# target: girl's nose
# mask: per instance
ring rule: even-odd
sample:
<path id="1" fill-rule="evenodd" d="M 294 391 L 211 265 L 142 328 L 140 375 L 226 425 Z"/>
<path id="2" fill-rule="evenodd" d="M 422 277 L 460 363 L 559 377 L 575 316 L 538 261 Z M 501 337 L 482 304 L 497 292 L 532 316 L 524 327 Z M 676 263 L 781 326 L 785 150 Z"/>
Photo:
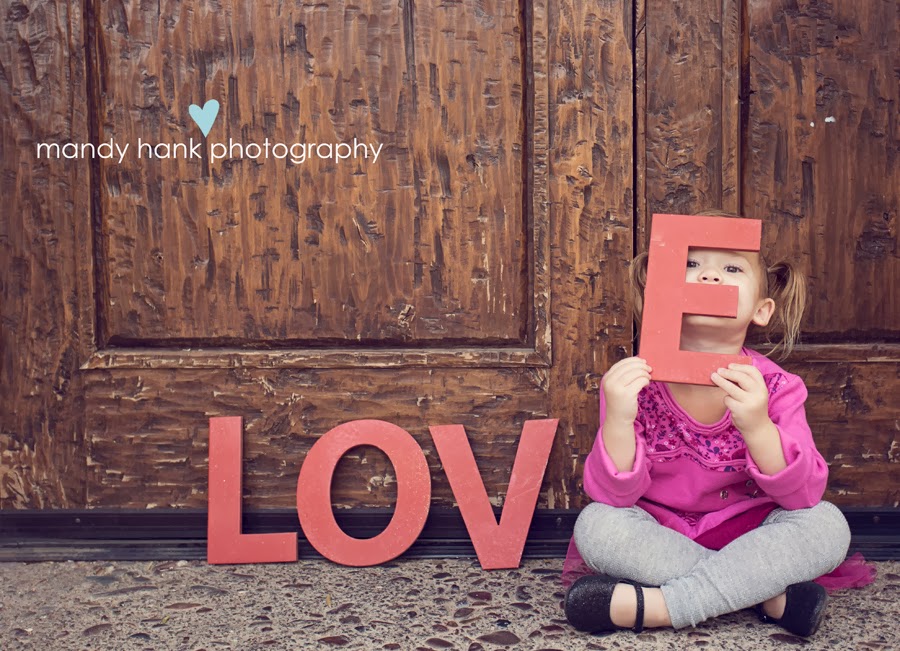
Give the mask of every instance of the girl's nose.
<path id="1" fill-rule="evenodd" d="M 708 268 L 701 270 L 699 276 L 699 282 L 707 282 L 718 283 L 722 281 L 721 275 L 716 269 L 712 268 Z"/>

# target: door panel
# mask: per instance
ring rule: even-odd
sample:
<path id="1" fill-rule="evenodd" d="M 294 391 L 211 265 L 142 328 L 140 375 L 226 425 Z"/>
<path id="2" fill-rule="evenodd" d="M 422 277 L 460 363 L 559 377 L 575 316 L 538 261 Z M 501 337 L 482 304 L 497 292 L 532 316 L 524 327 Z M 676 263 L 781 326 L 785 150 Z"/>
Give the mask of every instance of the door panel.
<path id="1" fill-rule="evenodd" d="M 84 407 L 79 366 L 90 353 L 93 339 L 91 183 L 91 167 L 76 161 L 37 159 L 36 142 L 88 142 L 91 136 L 85 99 L 87 82 L 84 49 L 87 30 L 80 3 L 44 2 L 3 4 L 0 28 L 0 156 L 2 163 L 0 190 L 5 205 L 0 222 L 0 415 L 0 508 L 76 507 L 84 504 L 87 451 L 82 420 Z"/>
<path id="2" fill-rule="evenodd" d="M 353 4 L 224 2 L 220 9 L 206 3 L 99 3 L 98 59 L 101 84 L 101 141 L 175 143 L 203 140 L 185 107 L 213 98 L 221 102 L 221 113 L 198 157 L 187 160 L 131 156 L 126 164 L 105 160 L 100 169 L 104 243 L 99 262 L 105 287 L 102 319 L 109 345 L 159 345 L 362 344 L 442 347 L 450 343 L 516 345 L 528 340 L 528 202 L 523 163 L 527 158 L 528 105 L 522 82 L 528 69 L 520 2 L 404 3 L 375 0 Z M 329 146 L 345 142 L 346 161 L 307 156 L 306 143 Z M 207 143 L 219 143 L 226 158 L 212 161 Z"/>
<path id="3" fill-rule="evenodd" d="M 896 3 L 849 3 L 793 14 L 776 7 L 753 6 L 750 58 L 750 84 L 757 91 L 750 105 L 751 126 L 745 183 L 748 204 L 771 215 L 778 228 L 771 230 L 768 245 L 781 255 L 795 255 L 810 276 L 813 299 L 805 328 L 809 342 L 853 343 L 897 337 L 900 330 L 900 252 L 897 245 L 900 198 L 900 128 L 898 124 L 897 47 L 900 42 L 900 12 Z"/>
<path id="4" fill-rule="evenodd" d="M 636 154 L 638 171 L 637 206 L 641 249 L 649 242 L 649 220 L 653 213 L 689 214 L 705 208 L 716 207 L 733 211 L 738 210 L 740 141 L 738 137 L 741 116 L 739 103 L 741 35 L 741 3 L 737 0 L 704 0 L 686 3 L 645 0 L 637 3 L 639 20 L 636 36 L 638 71 L 636 84 L 638 141 Z"/>

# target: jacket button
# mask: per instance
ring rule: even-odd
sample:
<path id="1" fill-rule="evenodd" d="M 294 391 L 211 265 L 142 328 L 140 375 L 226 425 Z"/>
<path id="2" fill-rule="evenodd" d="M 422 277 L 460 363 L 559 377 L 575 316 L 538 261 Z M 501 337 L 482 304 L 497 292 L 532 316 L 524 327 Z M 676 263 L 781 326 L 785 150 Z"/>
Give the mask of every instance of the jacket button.
<path id="1" fill-rule="evenodd" d="M 748 480 L 745 485 L 748 487 L 752 486 L 754 482 L 752 481 L 754 480 Z"/>
<path id="2" fill-rule="evenodd" d="M 728 498 L 728 491 L 726 490 L 722 490 L 720 494 L 720 498 L 723 499 L 723 500 Z"/>

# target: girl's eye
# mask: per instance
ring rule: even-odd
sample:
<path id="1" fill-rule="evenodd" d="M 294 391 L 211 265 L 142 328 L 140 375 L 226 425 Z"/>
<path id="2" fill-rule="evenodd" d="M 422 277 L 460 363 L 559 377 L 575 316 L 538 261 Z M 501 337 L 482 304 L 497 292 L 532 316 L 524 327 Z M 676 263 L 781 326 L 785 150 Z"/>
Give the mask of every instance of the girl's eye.
<path id="1" fill-rule="evenodd" d="M 699 266 L 699 264 L 696 260 L 689 259 L 687 262 L 687 268 L 693 268 Z"/>
<path id="2" fill-rule="evenodd" d="M 730 273 L 740 273 L 743 271 L 741 267 L 734 265 L 730 265 L 730 264 L 725 266 L 725 270 Z"/>

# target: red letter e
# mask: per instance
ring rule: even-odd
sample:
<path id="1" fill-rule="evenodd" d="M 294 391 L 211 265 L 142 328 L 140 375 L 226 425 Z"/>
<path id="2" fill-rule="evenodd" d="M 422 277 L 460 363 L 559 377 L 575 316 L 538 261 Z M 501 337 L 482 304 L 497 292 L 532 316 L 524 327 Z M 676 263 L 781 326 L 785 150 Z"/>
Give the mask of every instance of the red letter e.
<path id="1" fill-rule="evenodd" d="M 751 364 L 747 356 L 681 351 L 680 346 L 682 316 L 686 313 L 712 316 L 735 317 L 737 313 L 738 293 L 735 287 L 684 282 L 689 247 L 758 251 L 761 237 L 761 220 L 663 214 L 653 214 L 639 353 L 652 367 L 652 380 L 713 386 L 710 376 L 715 369 L 733 363 Z"/>

